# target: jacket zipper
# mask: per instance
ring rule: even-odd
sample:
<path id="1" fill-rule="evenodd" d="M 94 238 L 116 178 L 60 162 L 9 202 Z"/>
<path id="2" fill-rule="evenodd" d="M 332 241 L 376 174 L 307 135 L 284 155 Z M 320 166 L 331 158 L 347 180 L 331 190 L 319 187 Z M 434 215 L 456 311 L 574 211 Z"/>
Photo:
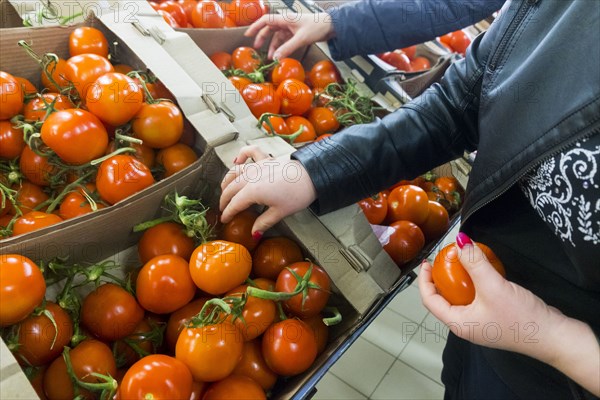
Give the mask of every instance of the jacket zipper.
<path id="1" fill-rule="evenodd" d="M 537 157 L 525 166 L 518 175 L 498 190 L 473 207 L 462 217 L 461 224 L 462 225 L 466 222 L 469 217 L 482 208 L 498 198 L 511 188 L 514 184 L 522 179 L 531 169 L 539 164 L 543 161 L 556 155 L 573 146 L 578 141 L 590 137 L 595 134 L 600 133 L 600 125 L 597 121 L 590 130 L 586 130 L 578 135 Z"/>
<path id="2" fill-rule="evenodd" d="M 528 13 L 532 6 L 536 4 L 540 0 L 524 0 L 503 36 L 491 60 L 488 64 L 489 67 L 492 71 L 496 69 L 498 61 L 501 59 L 505 52 L 512 37 L 517 29 Z"/>

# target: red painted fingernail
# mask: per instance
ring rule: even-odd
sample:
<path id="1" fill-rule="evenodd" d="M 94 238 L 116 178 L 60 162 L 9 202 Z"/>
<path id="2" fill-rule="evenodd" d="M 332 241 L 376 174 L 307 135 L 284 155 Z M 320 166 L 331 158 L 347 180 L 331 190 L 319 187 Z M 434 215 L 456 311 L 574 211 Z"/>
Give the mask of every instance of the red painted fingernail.
<path id="1" fill-rule="evenodd" d="M 263 233 L 258 231 L 257 231 L 252 234 L 253 240 L 257 242 L 260 241 L 263 236 Z"/>
<path id="2" fill-rule="evenodd" d="M 456 242 L 460 249 L 461 249 L 466 245 L 473 245 L 473 243 L 471 239 L 464 233 L 463 232 L 459 232 L 456 237 Z"/>
<path id="3" fill-rule="evenodd" d="M 234 157 L 233 164 L 237 164 L 237 158 L 238 160 L 237 156 L 235 159 Z"/>

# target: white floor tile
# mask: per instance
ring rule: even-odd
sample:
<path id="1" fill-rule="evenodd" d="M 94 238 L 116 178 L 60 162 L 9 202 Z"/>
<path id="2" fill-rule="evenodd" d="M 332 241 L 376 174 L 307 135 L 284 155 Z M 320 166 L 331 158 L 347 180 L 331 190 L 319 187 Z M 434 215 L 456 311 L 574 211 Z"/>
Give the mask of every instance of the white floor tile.
<path id="1" fill-rule="evenodd" d="M 366 397 L 338 378 L 331 373 L 328 372 L 319 382 L 316 387 L 317 391 L 313 398 L 316 400 L 336 400 L 340 399 L 351 400 L 366 400 Z"/>
<path id="2" fill-rule="evenodd" d="M 416 282 L 415 283 L 399 293 L 390 303 L 388 307 L 394 311 L 402 315 L 412 321 L 414 321 L 420 324 L 429 311 L 422 304 L 418 288 Z"/>
<path id="3" fill-rule="evenodd" d="M 400 361 L 396 361 L 383 380 L 372 395 L 370 399 L 379 400 L 391 399 L 396 400 L 440 400 L 443 398 L 444 390 L 442 386 L 426 377 L 409 366 Z"/>
<path id="4" fill-rule="evenodd" d="M 418 332 L 413 335 L 410 341 L 399 356 L 400 360 L 421 372 L 432 379 L 441 384 L 442 358 L 442 354 L 446 341 L 436 334 L 435 332 L 420 328 Z"/>
<path id="5" fill-rule="evenodd" d="M 367 340 L 381 348 L 395 357 L 397 357 L 409 342 L 413 334 L 418 331 L 420 325 L 416 322 L 410 320 L 388 308 L 383 310 L 381 313 L 364 332 L 361 337 Z"/>
<path id="6" fill-rule="evenodd" d="M 373 344 L 364 339 L 359 338 L 335 364 L 330 371 L 339 378 L 366 396 L 370 395 L 384 376 L 395 360 L 394 357 Z"/>
<path id="7" fill-rule="evenodd" d="M 432 331 L 446 340 L 448 336 L 449 330 L 447 326 L 440 321 L 432 314 L 428 313 L 421 324 L 426 330 Z"/>

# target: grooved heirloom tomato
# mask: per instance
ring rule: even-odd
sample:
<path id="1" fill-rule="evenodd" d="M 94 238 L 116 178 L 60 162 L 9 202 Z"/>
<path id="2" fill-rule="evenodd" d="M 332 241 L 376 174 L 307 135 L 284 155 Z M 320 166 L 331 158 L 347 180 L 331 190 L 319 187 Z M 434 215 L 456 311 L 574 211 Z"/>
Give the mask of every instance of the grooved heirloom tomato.
<path id="1" fill-rule="evenodd" d="M 467 305 L 473 302 L 476 295 L 474 285 L 468 273 L 460 262 L 458 248 L 452 243 L 444 247 L 435 257 L 432 269 L 432 278 L 438 292 L 441 295 L 452 305 Z M 481 243 L 477 243 L 483 252 L 486 258 L 501 275 L 505 276 L 504 266 L 489 247 Z"/>
<path id="2" fill-rule="evenodd" d="M 18 114 L 23 107 L 24 93 L 22 88 L 14 76 L 6 72 L 0 71 L 0 120 L 7 120 Z"/>
<path id="3" fill-rule="evenodd" d="M 26 257 L 16 254 L 0 254 L 0 296 L 2 300 L 0 303 L 0 326 L 5 326 L 14 324 L 24 319 L 41 303 L 45 296 L 46 286 L 44 278 L 39 268 L 33 261 Z"/>
<path id="4" fill-rule="evenodd" d="M 17 219 L 13 226 L 13 236 L 17 236 L 23 234 L 35 231 L 58 223 L 64 220 L 59 216 L 54 214 L 50 214 L 38 211 L 30 211 Z"/>
<path id="5" fill-rule="evenodd" d="M 296 319 L 286 319 L 272 325 L 265 333 L 262 340 L 262 351 L 266 362 L 270 369 L 279 375 L 286 376 L 291 376 L 299 374 L 307 370 L 313 363 L 317 355 L 317 344 L 312 329 L 305 323 Z"/>
<path id="6" fill-rule="evenodd" d="M 275 280 L 283 269 L 287 266 L 303 260 L 302 252 L 299 246 L 293 241 L 284 237 L 267 238 L 257 246 L 254 252 L 252 262 L 252 271 L 255 276 L 261 278 L 265 278 Z"/>
<path id="7" fill-rule="evenodd" d="M 400 266 L 416 257 L 424 246 L 425 242 L 425 238 L 420 228 L 412 222 L 408 221 L 396 221 L 389 226 L 393 229 L 393 233 L 390 236 L 387 244 L 383 246 L 384 250 L 389 254 L 396 264 Z"/>
<path id="8" fill-rule="evenodd" d="M 308 270 L 312 267 L 312 272 L 309 281 L 310 284 L 316 285 L 320 288 L 310 288 L 304 292 L 300 293 L 285 301 L 284 304 L 285 308 L 295 315 L 305 319 L 320 313 L 327 303 L 330 295 L 330 279 L 324 269 L 312 263 L 303 261 L 292 264 L 282 270 L 277 279 L 275 288 L 277 292 L 282 292 L 289 293 L 294 292 L 299 280 L 293 275 L 295 274 L 302 278 L 307 274 Z"/>
<path id="9" fill-rule="evenodd" d="M 180 139 L 183 133 L 184 123 L 183 116 L 179 108 L 173 103 L 169 101 L 163 101 L 153 104 L 144 103 L 133 119 L 132 129 L 136 136 L 144 142 L 149 147 L 162 149 L 176 144 Z"/>
<path id="10" fill-rule="evenodd" d="M 137 113 L 143 105 L 144 96 L 140 87 L 134 80 L 125 75 L 118 73 L 107 73 L 98 78 L 87 92 L 86 103 L 88 110 L 109 125 L 116 126 L 122 125 L 130 121 Z"/>
<path id="11" fill-rule="evenodd" d="M 277 86 L 287 79 L 295 79 L 299 81 L 304 82 L 305 78 L 305 71 L 302 65 L 298 60 L 291 58 L 285 58 L 280 60 L 279 59 L 279 64 L 275 66 L 271 74 L 271 80 L 274 85 Z"/>
<path id="12" fill-rule="evenodd" d="M 190 259 L 189 266 L 192 278 L 197 287 L 210 294 L 216 295 L 225 293 L 243 283 L 247 278 L 251 270 L 251 256 L 247 249 L 242 245 L 222 240 L 206 242 L 195 249 Z"/>
<path id="13" fill-rule="evenodd" d="M 134 194 L 151 185 L 155 182 L 150 170 L 142 163 L 132 156 L 126 155 L 118 155 L 105 160 L 100 166 L 96 179 L 97 189 L 102 199 L 110 204 L 114 204 Z"/>
<path id="14" fill-rule="evenodd" d="M 0 158 L 9 159 L 13 159 L 19 156 L 25 147 L 25 143 L 23 139 L 23 131 L 19 129 L 14 128 L 12 123 L 9 121 L 0 121 Z"/>
<path id="15" fill-rule="evenodd" d="M 187 236 L 182 225 L 172 222 L 164 222 L 146 230 L 138 242 L 138 253 L 141 261 L 145 264 L 151 259 L 160 255 L 171 254 L 179 256 L 188 261 L 196 246 L 193 239 Z"/>
<path id="16" fill-rule="evenodd" d="M 282 114 L 302 115 L 310 109 L 313 99 L 313 94 L 310 88 L 303 82 L 296 79 L 286 79 L 278 86 L 277 91 L 278 96 L 281 102 L 280 110 Z"/>
<path id="17" fill-rule="evenodd" d="M 78 27 L 70 34 L 69 41 L 69 55 L 74 56 L 89 53 L 95 54 L 105 58 L 108 57 L 109 52 L 107 39 L 101 31 L 92 27 Z"/>
<path id="18" fill-rule="evenodd" d="M 51 114 L 46 120 L 41 129 L 41 137 L 45 144 L 50 148 L 63 160 L 67 163 L 77 165 L 82 165 L 91 161 L 103 155 L 108 143 L 108 135 L 104 126 L 96 116 L 87 111 L 79 109 L 68 109 Z"/>
<path id="19" fill-rule="evenodd" d="M 266 394 L 259 384 L 247 376 L 232 375 L 224 379 L 209 386 L 202 400 L 223 400 L 221 399 L 236 400 L 248 399 L 257 400 L 266 400 Z"/>
<path id="20" fill-rule="evenodd" d="M 156 400 L 179 399 L 189 399 L 192 391 L 192 384 L 193 378 L 187 366 L 183 363 L 175 358 L 164 355 L 157 354 L 144 357 L 129 368 L 119 386 L 119 398 L 123 400 L 152 399 Z"/>
<path id="21" fill-rule="evenodd" d="M 429 210 L 429 199 L 426 192 L 418 186 L 412 185 L 404 185 L 396 187 L 392 190 L 388 197 L 388 217 L 393 221 L 405 220 L 410 221 L 418 225 L 422 223 L 426 220 Z"/>
<path id="22" fill-rule="evenodd" d="M 65 67 L 65 71 L 66 78 L 74 84 L 75 88 L 80 95 L 81 99 L 85 100 L 89 89 L 98 78 L 103 75 L 114 71 L 114 68 L 107 58 L 94 54 L 81 54 L 70 58 L 66 63 Z"/>
<path id="23" fill-rule="evenodd" d="M 277 380 L 277 376 L 267 365 L 262 353 L 262 346 L 260 338 L 245 342 L 243 348 L 242 357 L 236 366 L 232 374 L 246 376 L 258 383 L 264 390 L 268 390 L 272 388 Z"/>

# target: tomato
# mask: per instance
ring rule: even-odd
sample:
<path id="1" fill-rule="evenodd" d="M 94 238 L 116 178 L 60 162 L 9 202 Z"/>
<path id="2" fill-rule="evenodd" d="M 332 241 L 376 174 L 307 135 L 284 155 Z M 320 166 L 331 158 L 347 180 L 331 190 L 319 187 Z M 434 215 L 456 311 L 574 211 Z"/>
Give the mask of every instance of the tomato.
<path id="1" fill-rule="evenodd" d="M 268 116 L 265 122 L 262 123 L 263 128 L 270 134 L 287 135 L 292 133 L 287 125 L 284 118 L 277 116 Z"/>
<path id="2" fill-rule="evenodd" d="M 30 182 L 25 180 L 21 182 L 19 186 L 13 188 L 18 191 L 16 198 L 17 203 L 20 209 L 23 214 L 30 212 L 40 204 L 48 200 L 49 196 L 43 191 L 41 187 Z"/>
<path id="3" fill-rule="evenodd" d="M 50 214 L 38 211 L 31 211 L 18 218 L 13 226 L 13 236 L 16 236 L 45 228 L 63 221 L 63 219 L 57 215 L 54 214 Z"/>
<path id="4" fill-rule="evenodd" d="M 114 342 L 113 349 L 113 353 L 115 356 L 119 367 L 131 366 L 133 364 L 143 357 L 143 355 L 138 353 L 139 349 L 147 354 L 154 354 L 157 343 L 153 343 L 158 334 L 154 332 L 161 329 L 159 326 L 148 318 L 143 318 L 138 324 L 132 333 L 123 339 Z M 129 344 L 132 343 L 137 347 L 138 351 Z"/>
<path id="5" fill-rule="evenodd" d="M 44 143 L 58 155 L 63 160 L 67 163 L 77 165 L 83 165 L 103 155 L 108 143 L 108 134 L 104 126 L 96 116 L 87 111 L 79 109 L 69 109 L 52 113 L 46 120 L 41 129 L 41 137 Z"/>
<path id="6" fill-rule="evenodd" d="M 440 37 L 440 41 L 450 47 L 454 51 L 463 55 L 464 56 L 469 45 L 470 45 L 471 41 L 467 34 L 461 30 L 458 30 L 447 34 Z"/>
<path id="7" fill-rule="evenodd" d="M 142 307 L 147 310 L 159 314 L 166 314 L 175 311 L 192 300 L 196 292 L 196 288 L 190 274 L 188 261 L 176 255 L 161 255 L 153 258 L 146 263 L 139 272 L 136 283 L 136 295 L 139 302 Z"/>
<path id="8" fill-rule="evenodd" d="M 224 399 L 233 400 L 266 400 L 266 394 L 261 386 L 250 378 L 245 376 L 232 375 L 224 379 L 209 386 L 202 400 L 220 400 Z"/>
<path id="9" fill-rule="evenodd" d="M 143 358 L 130 367 L 126 373 L 119 387 L 119 398 L 122 400 L 129 399 L 133 400 L 150 398 L 155 399 L 189 399 L 192 391 L 192 374 L 186 365 L 175 358 L 164 355 L 148 355 Z"/>
<path id="10" fill-rule="evenodd" d="M 305 323 L 296 319 L 286 319 L 272 325 L 265 333 L 262 340 L 262 349 L 263 355 L 267 364 L 272 371 L 279 375 L 286 376 L 291 376 L 299 374 L 307 370 L 312 364 L 316 358 L 317 354 L 317 344 L 312 329 Z"/>
<path id="11" fill-rule="evenodd" d="M 323 321 L 323 317 L 320 313 L 311 317 L 300 319 L 305 323 L 311 328 L 314 334 L 317 344 L 317 352 L 318 354 L 322 353 L 325 349 L 328 341 L 329 333 L 329 329 L 327 325 Z"/>
<path id="12" fill-rule="evenodd" d="M 78 27 L 70 34 L 69 41 L 69 54 L 72 56 L 91 53 L 107 58 L 109 53 L 108 41 L 101 31 L 92 27 Z"/>
<path id="13" fill-rule="evenodd" d="M 26 145 L 23 150 L 19 159 L 19 164 L 20 170 L 28 180 L 37 185 L 42 186 L 50 186 L 50 178 L 54 172 L 54 167 L 48 163 L 48 158 L 35 153 L 30 147 Z"/>
<path id="14" fill-rule="evenodd" d="M 52 361 L 62 353 L 64 346 L 69 345 L 73 332 L 73 323 L 71 318 L 68 313 L 55 303 L 47 302 L 44 308 L 46 312 L 51 314 L 54 320 L 54 324 L 44 313 L 37 314 L 37 313 L 32 314 L 26 319 L 19 323 L 17 357 L 28 365 L 35 366 L 40 366 L 45 365 Z"/>
<path id="15" fill-rule="evenodd" d="M 195 162 L 198 158 L 194 150 L 189 146 L 182 143 L 177 143 L 169 147 L 161 149 L 156 156 L 156 160 L 158 164 L 162 165 L 165 171 L 164 177 L 168 177 L 186 168 Z"/>
<path id="16" fill-rule="evenodd" d="M 207 293 L 215 295 L 222 294 L 242 284 L 248 278 L 251 268 L 251 257 L 249 251 L 242 245 L 222 240 L 217 240 L 204 243 L 195 249 L 191 257 L 189 264 L 191 274 L 196 286 Z"/>
<path id="17" fill-rule="evenodd" d="M 0 71 L 0 120 L 7 120 L 20 113 L 23 107 L 24 95 L 23 89 L 13 75 L 2 71 Z"/>
<path id="18" fill-rule="evenodd" d="M 382 223 L 385 219 L 388 211 L 388 207 L 387 200 L 381 193 L 379 193 L 372 197 L 366 198 L 358 202 L 358 203 L 369 223 L 374 225 L 378 225 Z"/>
<path id="19" fill-rule="evenodd" d="M 181 27 L 175 18 L 172 14 L 164 10 L 157 10 L 157 13 L 163 17 L 163 19 L 170 27 L 175 28 L 181 28 Z"/>
<path id="20" fill-rule="evenodd" d="M 154 100 L 160 99 L 164 99 L 171 100 L 174 104 L 176 100 L 174 96 L 164 84 L 161 81 L 157 80 L 152 83 L 146 82 L 146 87 L 149 92 Z"/>
<path id="21" fill-rule="evenodd" d="M 25 147 L 25 143 L 23 137 L 23 131 L 20 129 L 16 129 L 10 121 L 0 121 L 0 158 L 9 159 L 13 159 L 19 156 Z"/>
<path id="22" fill-rule="evenodd" d="M 392 190 L 388 198 L 388 217 L 392 221 L 404 220 L 413 222 L 418 225 L 423 223 L 426 219 L 429 211 L 429 200 L 425 191 L 419 187 L 414 185 L 403 185 Z"/>
<path id="23" fill-rule="evenodd" d="M 74 374 L 79 380 L 90 383 L 96 383 L 100 380 L 91 374 L 94 373 L 113 377 L 117 375 L 117 370 L 115 360 L 109 347 L 105 344 L 99 341 L 91 339 L 86 339 L 70 351 L 71 362 Z M 75 398 L 75 390 L 74 385 L 67 371 L 66 364 L 63 357 L 58 357 L 49 366 L 44 377 L 44 389 L 45 393 L 50 400 L 69 399 Z M 79 388 L 79 394 L 86 398 L 94 398 L 87 390 Z"/>
<path id="24" fill-rule="evenodd" d="M 114 71 L 113 67 L 110 63 L 107 58 L 94 54 L 80 54 L 72 57 L 68 60 L 65 67 L 66 78 L 73 83 L 81 98 L 85 100 L 87 95 L 87 92 L 97 79 L 103 75 Z"/>
<path id="25" fill-rule="evenodd" d="M 279 95 L 272 84 L 265 84 L 251 83 L 244 87 L 241 93 L 244 100 L 250 109 L 252 113 L 256 118 L 260 118 L 261 114 L 268 113 L 277 114 L 280 112 L 281 102 Z"/>
<path id="26" fill-rule="evenodd" d="M 174 352 L 175 350 L 177 341 L 180 333 L 188 322 L 200 312 L 207 300 L 206 298 L 200 298 L 190 302 L 174 312 L 170 315 L 165 332 L 165 340 L 170 351 Z"/>
<path id="27" fill-rule="evenodd" d="M 393 230 L 387 242 L 383 247 L 397 265 L 400 266 L 410 261 L 416 257 L 425 245 L 425 238 L 420 228 L 415 224 L 413 222 L 400 220 L 393 223 L 390 226 Z"/>
<path id="28" fill-rule="evenodd" d="M 240 338 L 240 333 L 234 325 L 228 322 L 221 323 L 197 328 L 184 328 L 178 338 L 175 352 L 176 358 L 187 365 L 196 381 L 211 382 L 223 379 L 231 373 L 241 358 L 244 341 Z"/>
<path id="29" fill-rule="evenodd" d="M 45 121 L 47 114 L 58 111 L 74 108 L 74 106 L 68 98 L 68 97 L 55 93 L 46 93 L 34 98 L 27 103 L 23 109 L 23 113 L 25 120 L 34 122 Z"/>
<path id="30" fill-rule="evenodd" d="M 14 324 L 25 319 L 44 299 L 46 288 L 45 280 L 39 268 L 33 261 L 26 257 L 16 254 L 0 254 L 0 296 L 3 300 L 0 304 L 0 326 L 6 326 Z"/>
<path id="31" fill-rule="evenodd" d="M 186 235 L 182 225 L 172 222 L 164 222 L 147 229 L 143 234 L 138 243 L 138 252 L 140 259 L 144 264 L 156 256 L 170 254 L 179 256 L 188 261 L 196 246 L 193 239 Z"/>
<path id="32" fill-rule="evenodd" d="M 310 288 L 304 292 L 298 294 L 287 300 L 283 303 L 286 310 L 301 318 L 307 318 L 319 314 L 327 303 L 330 293 L 330 279 L 325 270 L 318 266 L 309 262 L 301 261 L 290 265 L 281 271 L 277 279 L 275 288 L 277 292 L 281 292 L 290 293 L 295 291 L 298 281 L 294 275 L 294 273 L 302 278 L 307 274 L 308 270 L 312 267 L 312 272 L 308 282 L 317 286 L 320 288 Z"/>
<path id="33" fill-rule="evenodd" d="M 140 87 L 136 84 L 134 80 L 125 75 L 113 72 L 105 74 L 98 78 L 87 93 L 86 104 L 88 110 L 109 125 L 116 126 L 122 125 L 128 122 L 136 115 L 143 105 L 144 96 Z"/>
<path id="34" fill-rule="evenodd" d="M 44 376 L 47 368 L 45 365 L 44 367 L 32 368 L 27 375 L 31 385 L 35 391 L 40 400 L 47 400 L 47 397 L 45 395 L 43 387 L 43 382 Z"/>
<path id="35" fill-rule="evenodd" d="M 24 95 L 35 95 L 38 91 L 36 87 L 27 79 L 22 77 L 14 76 L 13 76 L 17 81 L 20 87 L 22 88 Z"/>
<path id="36" fill-rule="evenodd" d="M 381 57 L 382 60 L 393 66 L 399 70 L 409 72 L 411 71 L 411 65 L 409 57 L 401 50 L 395 50 L 395 51 L 384 53 Z"/>
<path id="37" fill-rule="evenodd" d="M 195 9 L 192 12 L 192 25 L 196 28 L 224 28 L 226 25 L 226 17 L 220 5 L 216 1 L 204 0 L 198 2 Z"/>
<path id="38" fill-rule="evenodd" d="M 325 88 L 328 84 L 333 83 L 341 83 L 341 78 L 339 73 L 332 61 L 327 60 L 323 60 L 315 64 L 311 69 L 308 75 L 308 79 L 310 83 L 314 89 L 319 88 Z"/>
<path id="39" fill-rule="evenodd" d="M 416 72 L 430 69 L 431 67 L 431 63 L 427 58 L 423 57 L 417 57 L 410 61 L 411 69 L 411 70 Z"/>
<path id="40" fill-rule="evenodd" d="M 69 83 L 67 73 L 67 61 L 59 58 L 56 63 L 52 62 L 47 69 L 48 75 L 45 70 L 41 72 L 41 82 L 43 87 L 47 89 L 51 92 L 60 92 L 62 88 L 68 87 Z"/>
<path id="41" fill-rule="evenodd" d="M 282 82 L 288 79 L 295 79 L 304 83 L 305 79 L 305 71 L 302 65 L 298 60 L 291 58 L 282 58 L 279 62 L 274 68 L 271 73 L 271 79 L 272 83 L 276 86 L 280 85 Z"/>
<path id="42" fill-rule="evenodd" d="M 261 386 L 266 391 L 272 388 L 275 384 L 278 376 L 268 367 L 262 353 L 262 349 L 261 338 L 245 342 L 243 346 L 242 356 L 239 362 L 233 371 L 232 375 L 239 375 L 249 377 Z"/>
<path id="43" fill-rule="evenodd" d="M 185 12 L 189 24 L 192 20 L 192 17 L 193 11 L 196 7 L 198 1 L 196 0 L 179 0 L 179 3 L 183 8 Z"/>
<path id="44" fill-rule="evenodd" d="M 429 211 L 427 219 L 419 226 L 423 233 L 427 242 L 429 242 L 442 236 L 449 229 L 449 216 L 447 210 L 438 202 L 429 200 Z"/>
<path id="45" fill-rule="evenodd" d="M 140 161 L 150 169 L 154 168 L 156 159 L 155 149 L 152 148 L 143 144 L 133 143 L 127 143 L 126 146 L 135 149 L 134 157 Z M 112 154 L 117 148 L 114 140 L 109 143 L 105 152 L 105 155 Z"/>
<path id="46" fill-rule="evenodd" d="M 232 58 L 231 54 L 224 52 L 215 52 L 217 53 L 213 53 L 210 57 L 211 60 L 219 70 L 224 71 L 228 70 L 232 68 Z"/>
<path id="47" fill-rule="evenodd" d="M 323 134 L 319 136 L 315 139 L 315 142 L 321 141 L 330 137 L 334 135 L 331 134 Z"/>
<path id="48" fill-rule="evenodd" d="M 241 94 L 245 87 L 253 83 L 250 79 L 244 77 L 238 76 L 232 76 L 228 78 L 228 79 Z"/>
<path id="49" fill-rule="evenodd" d="M 91 205 L 86 197 L 82 193 L 78 192 L 71 192 L 65 197 L 61 203 L 59 210 L 59 214 L 61 218 L 65 219 L 70 219 L 78 217 L 84 215 L 88 214 L 94 211 Z M 96 203 L 97 209 L 101 209 L 106 207 L 101 203 Z"/>
<path id="50" fill-rule="evenodd" d="M 113 64 L 114 72 L 117 73 L 123 74 L 125 75 L 129 73 L 130 72 L 134 71 L 133 67 L 129 66 L 131 65 L 123 64 L 115 64 L 114 66 Z"/>
<path id="51" fill-rule="evenodd" d="M 233 21 L 236 26 L 248 26 L 257 20 L 268 12 L 268 8 L 263 0 L 233 0 L 229 3 L 222 3 L 225 15 Z"/>
<path id="52" fill-rule="evenodd" d="M 300 116 L 291 116 L 286 119 L 286 123 L 288 126 L 292 134 L 297 132 L 302 128 L 302 133 L 295 139 L 294 143 L 303 143 L 310 142 L 315 140 L 317 135 L 313 126 L 312 123 L 305 118 Z"/>
<path id="53" fill-rule="evenodd" d="M 205 392 L 209 384 L 204 382 L 195 382 L 195 380 L 192 384 L 192 392 L 190 396 L 189 400 L 202 400 Z"/>
<path id="54" fill-rule="evenodd" d="M 284 237 L 276 237 L 266 239 L 260 243 L 253 254 L 252 267 L 253 276 L 275 280 L 283 269 L 287 266 L 303 260 L 302 252 L 299 246 L 293 241 Z"/>
<path id="55" fill-rule="evenodd" d="M 285 114 L 297 115 L 301 115 L 307 112 L 310 108 L 312 104 L 313 94 L 310 88 L 304 82 L 294 79 L 286 79 L 278 86 L 277 91 L 278 96 L 281 102 L 281 112 Z"/>
<path id="56" fill-rule="evenodd" d="M 232 53 L 232 64 L 234 69 L 239 69 L 247 73 L 251 73 L 258 69 L 261 65 L 262 61 L 260 56 L 256 50 L 250 47 L 243 46 L 235 49 Z"/>
<path id="57" fill-rule="evenodd" d="M 114 204 L 150 186 L 155 182 L 150 170 L 142 163 L 132 156 L 126 155 L 118 155 L 105 160 L 100 166 L 96 179 L 97 190 L 103 200 L 110 204 Z"/>
<path id="58" fill-rule="evenodd" d="M 247 296 L 245 304 L 241 312 L 241 318 L 228 317 L 228 321 L 232 322 L 239 330 L 242 336 L 243 340 L 248 341 L 255 339 L 263 333 L 275 320 L 277 315 L 277 311 L 275 303 L 271 300 L 267 300 L 252 296 Z M 227 293 L 227 297 L 241 298 L 246 292 L 248 285 L 240 285 Z M 261 283 L 256 285 L 262 289 L 268 290 L 268 286 L 261 287 Z"/>
<path id="59" fill-rule="evenodd" d="M 438 292 L 442 296 L 452 305 L 469 305 L 474 299 L 476 294 L 473 283 L 468 273 L 464 268 L 459 259 L 459 251 L 455 245 L 452 243 L 444 247 L 435 257 L 432 269 L 432 278 Z M 488 246 L 481 243 L 477 243 L 483 252 L 485 257 L 502 276 L 505 276 L 505 270 L 502 263 Z"/>
<path id="60" fill-rule="evenodd" d="M 158 10 L 162 10 L 170 14 L 175 20 L 179 26 L 183 28 L 187 26 L 188 20 L 185 10 L 181 4 L 177 2 L 172 0 L 167 1 L 163 2 L 158 6 Z"/>
<path id="61" fill-rule="evenodd" d="M 464 191 L 461 186 L 457 179 L 451 176 L 444 176 L 437 178 L 434 182 L 434 186 L 444 193 L 448 198 L 452 198 L 458 195 L 459 203 L 462 198 L 464 194 Z"/>
<path id="62" fill-rule="evenodd" d="M 134 296 L 120 286 L 110 283 L 105 283 L 88 294 L 84 299 L 81 311 L 81 321 L 84 327 L 90 331 L 93 335 L 102 340 L 109 341 L 118 340 L 130 335 L 143 318 L 144 314 L 143 310 L 137 302 Z"/>
<path id="63" fill-rule="evenodd" d="M 143 141 L 145 145 L 154 148 L 165 148 L 176 144 L 180 139 L 183 133 L 184 122 L 182 114 L 178 106 L 169 101 L 162 101 L 155 104 L 144 104 L 134 118 L 132 128 L 136 136 Z"/>
<path id="64" fill-rule="evenodd" d="M 316 107 L 311 109 L 308 115 L 308 119 L 312 124 L 315 129 L 316 134 L 320 135 L 328 133 L 334 133 L 340 128 L 340 124 L 336 117 L 334 112 L 328 108 L 324 107 Z"/>
<path id="65" fill-rule="evenodd" d="M 415 45 L 404 48 L 402 48 L 401 51 L 405 53 L 411 61 L 415 59 L 417 47 L 416 45 Z"/>
<path id="66" fill-rule="evenodd" d="M 253 238 L 252 233 L 252 228 L 254 223 L 258 217 L 258 214 L 251 210 L 247 209 L 235 215 L 231 221 L 224 225 L 221 235 L 223 240 L 243 245 L 248 251 L 252 251 L 257 246 L 258 241 Z"/>

